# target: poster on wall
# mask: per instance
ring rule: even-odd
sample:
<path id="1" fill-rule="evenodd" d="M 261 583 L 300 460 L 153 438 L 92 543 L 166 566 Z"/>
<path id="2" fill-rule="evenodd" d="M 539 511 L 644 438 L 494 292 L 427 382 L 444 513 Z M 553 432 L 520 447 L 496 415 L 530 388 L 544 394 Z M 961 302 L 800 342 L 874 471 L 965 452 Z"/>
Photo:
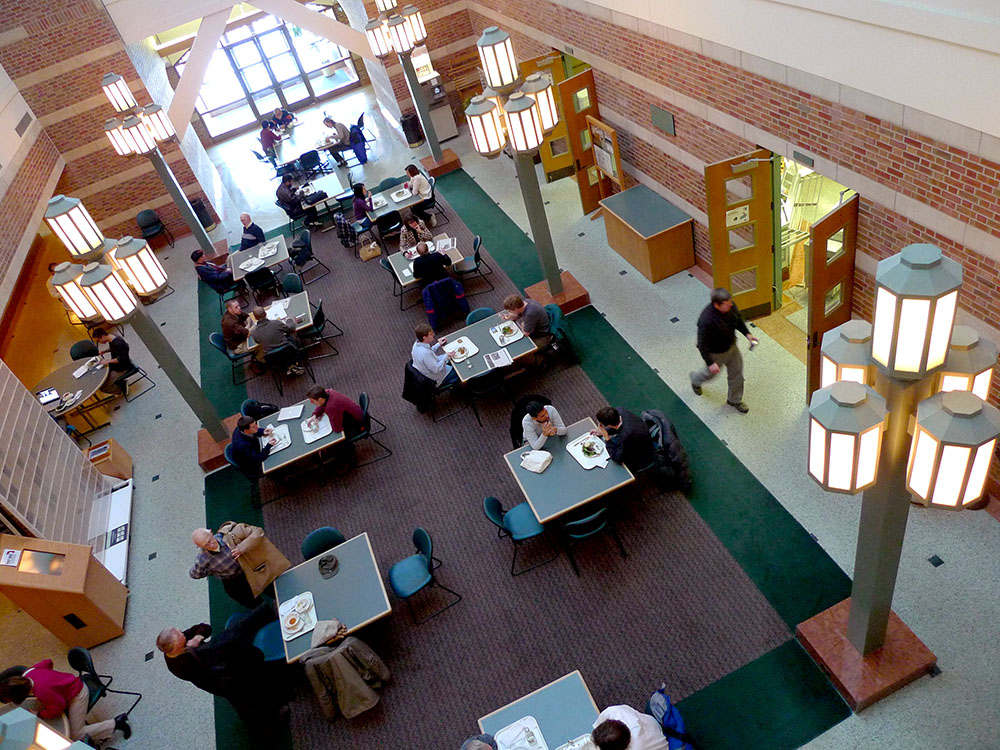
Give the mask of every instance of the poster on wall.
<path id="1" fill-rule="evenodd" d="M 622 185 L 621 164 L 616 131 L 608 125 L 593 117 L 588 115 L 587 118 L 595 164 L 602 175 L 610 179 L 620 188 Z"/>

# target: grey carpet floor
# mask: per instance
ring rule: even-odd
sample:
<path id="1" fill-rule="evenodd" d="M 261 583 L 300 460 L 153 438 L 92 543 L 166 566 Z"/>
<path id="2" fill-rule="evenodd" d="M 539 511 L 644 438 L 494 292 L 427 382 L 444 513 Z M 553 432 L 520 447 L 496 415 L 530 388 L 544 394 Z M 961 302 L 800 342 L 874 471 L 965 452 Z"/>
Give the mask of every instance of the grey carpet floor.
<path id="1" fill-rule="evenodd" d="M 576 548 L 581 577 L 574 575 L 565 556 L 516 578 L 509 576 L 511 542 L 499 538 L 482 513 L 482 497 L 496 494 L 507 508 L 523 499 L 501 455 L 511 448 L 507 429 L 512 402 L 502 396 L 481 402 L 482 427 L 469 408 L 436 424 L 401 398 L 403 368 L 409 357 L 413 327 L 426 318 L 419 306 L 402 313 L 391 293 L 391 280 L 376 260 L 362 264 L 329 233 L 315 236 L 313 249 L 334 271 L 306 288 L 346 333 L 334 340 L 341 354 L 314 363 L 318 383 L 355 397 L 362 389 L 370 395 L 372 413 L 389 426 L 380 438 L 395 452 L 391 458 L 350 471 L 332 467 L 316 468 L 297 478 L 265 484 L 264 493 L 289 493 L 263 509 L 268 536 L 296 563 L 301 539 L 316 526 L 333 525 L 349 537 L 367 530 L 384 579 L 392 563 L 412 553 L 410 534 L 417 525 L 428 528 L 443 564 L 438 579 L 465 597 L 459 604 L 421 626 L 413 625 L 405 604 L 390 595 L 393 614 L 357 633 L 381 654 L 394 674 L 378 707 L 352 720 L 326 721 L 304 688 L 293 699 L 293 734 L 297 748 L 456 748 L 476 730 L 476 718 L 573 670 L 580 668 L 599 706 L 625 702 L 639 707 L 664 679 L 677 701 L 787 641 L 787 627 L 683 497 L 650 484 L 610 497 L 629 558 L 622 560 L 611 538 L 595 537 Z M 605 401 L 578 366 L 557 371 L 528 373 L 510 382 L 511 396 L 537 392 L 550 396 L 568 423 L 593 414 Z M 250 397 L 286 404 L 302 399 L 312 382 L 306 376 L 286 380 L 283 398 L 267 376 L 248 383 Z M 500 307 L 503 297 L 517 289 L 499 269 L 491 277 L 497 290 L 470 298 L 471 306 Z M 438 228 L 457 237 L 462 248 L 471 248 L 472 236 L 451 211 L 451 223 Z M 447 600 L 446 593 L 432 590 L 416 595 L 417 610 L 426 612 Z M 526 544 L 521 562 L 528 564 L 549 552 L 544 541 Z M 358 459 L 373 457 L 381 449 L 362 445 Z M 467 294 L 483 288 L 481 281 L 466 284 Z M 465 325 L 457 318 L 443 333 Z"/>

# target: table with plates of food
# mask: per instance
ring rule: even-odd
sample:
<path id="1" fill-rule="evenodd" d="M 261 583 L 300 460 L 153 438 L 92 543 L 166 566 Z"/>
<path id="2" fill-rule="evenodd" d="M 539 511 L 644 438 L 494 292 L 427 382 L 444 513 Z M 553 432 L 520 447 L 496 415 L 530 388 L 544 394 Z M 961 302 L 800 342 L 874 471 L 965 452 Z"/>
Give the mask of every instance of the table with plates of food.
<path id="1" fill-rule="evenodd" d="M 235 252 L 229 255 L 227 259 L 234 281 L 240 281 L 248 274 L 261 268 L 277 266 L 289 259 L 286 241 L 284 236 L 279 234 L 272 239 L 244 250 Z"/>

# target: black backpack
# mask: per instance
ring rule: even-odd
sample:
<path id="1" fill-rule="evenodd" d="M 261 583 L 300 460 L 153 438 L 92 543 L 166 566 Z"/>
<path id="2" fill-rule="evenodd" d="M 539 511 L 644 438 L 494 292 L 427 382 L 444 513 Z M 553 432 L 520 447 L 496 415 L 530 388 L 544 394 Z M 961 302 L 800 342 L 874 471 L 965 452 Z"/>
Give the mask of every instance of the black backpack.
<path id="1" fill-rule="evenodd" d="M 659 474 L 674 487 L 686 493 L 692 489 L 688 457 L 671 422 L 662 411 L 650 409 L 642 412 L 641 417 L 647 426 L 654 445 L 654 458 Z"/>

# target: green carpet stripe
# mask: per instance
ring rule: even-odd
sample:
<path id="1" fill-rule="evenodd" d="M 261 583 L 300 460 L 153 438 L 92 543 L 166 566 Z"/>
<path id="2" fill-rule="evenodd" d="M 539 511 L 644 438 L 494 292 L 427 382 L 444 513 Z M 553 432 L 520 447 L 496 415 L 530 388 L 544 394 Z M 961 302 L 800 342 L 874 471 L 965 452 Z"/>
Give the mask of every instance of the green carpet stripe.
<path id="1" fill-rule="evenodd" d="M 849 596 L 850 580 L 792 516 L 623 339 L 592 305 L 568 316 L 575 347 L 585 372 L 611 403 L 637 411 L 652 407 L 663 410 L 675 425 L 691 461 L 694 490 L 689 500 L 790 628 Z M 792 464 L 788 470 L 805 469 Z M 692 362 L 698 355 L 692 346 Z"/>
<path id="2" fill-rule="evenodd" d="M 543 276 L 534 243 L 500 208 L 464 170 L 456 170 L 438 178 L 436 188 L 459 215 L 472 232 L 483 237 L 484 247 L 503 268 L 505 272 L 518 287 L 522 289 L 541 280 Z"/>
<path id="3" fill-rule="evenodd" d="M 222 418 L 239 412 L 241 404 L 248 397 L 245 385 L 233 386 L 229 361 L 208 342 L 209 333 L 220 329 L 218 295 L 204 283 L 198 283 L 198 291 L 201 370 L 201 385 Z M 215 530 L 225 521 L 234 520 L 263 525 L 262 511 L 253 507 L 249 498 L 249 487 L 245 479 L 230 467 L 205 477 L 206 526 Z M 247 748 L 266 749 L 251 733 L 226 700 L 216 697 L 214 701 L 217 750 L 243 750 Z M 212 577 L 208 578 L 211 626 L 220 633 L 230 615 L 243 610 L 227 595 L 218 579 Z M 281 742 L 267 744 L 267 750 L 292 750 L 291 732 L 287 730 Z"/>
<path id="4" fill-rule="evenodd" d="M 700 748 L 797 748 L 821 734 L 850 715 L 850 709 L 808 655 L 793 638 L 786 643 L 683 700 L 677 704 L 690 732 Z"/>

